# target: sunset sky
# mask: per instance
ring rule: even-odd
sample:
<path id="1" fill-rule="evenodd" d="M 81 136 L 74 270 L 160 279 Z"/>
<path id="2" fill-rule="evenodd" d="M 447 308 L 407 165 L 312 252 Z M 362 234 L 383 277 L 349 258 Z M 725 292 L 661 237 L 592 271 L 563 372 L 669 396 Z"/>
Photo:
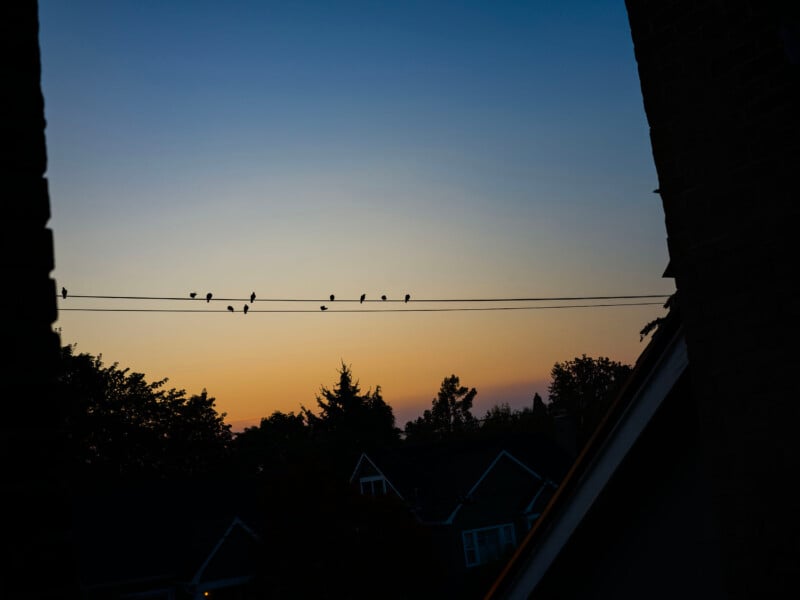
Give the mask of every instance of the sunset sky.
<path id="1" fill-rule="evenodd" d="M 425 302 L 431 300 L 546 298 L 671 294 L 674 281 L 661 277 L 667 262 L 664 221 L 624 1 L 272 1 L 40 0 L 40 37 L 57 287 L 69 289 L 67 300 L 58 299 L 62 342 L 139 372 L 195 394 L 205 388 L 236 430 L 274 412 L 314 408 L 320 385 L 333 386 L 343 360 L 366 390 L 379 384 L 401 427 L 428 407 L 444 377 L 455 374 L 478 391 L 474 412 L 479 417 L 496 402 L 527 407 L 536 391 L 546 399 L 551 366 L 584 354 L 633 363 L 643 348 L 638 331 L 664 312 L 663 299 L 494 302 Z M 544 307 L 650 301 L 644 306 L 580 308 Z M 180 298 L 173 300 L 91 299 L 79 295 Z M 71 311 L 67 309 L 162 309 L 158 312 Z M 241 310 L 253 290 L 257 296 L 247 315 Z"/>

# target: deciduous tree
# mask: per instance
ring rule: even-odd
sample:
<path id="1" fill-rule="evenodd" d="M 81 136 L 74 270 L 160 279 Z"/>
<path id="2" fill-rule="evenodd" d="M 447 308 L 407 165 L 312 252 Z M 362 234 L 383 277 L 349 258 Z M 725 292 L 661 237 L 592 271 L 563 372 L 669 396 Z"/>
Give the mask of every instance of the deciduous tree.
<path id="1" fill-rule="evenodd" d="M 258 473 L 274 471 L 278 468 L 295 465 L 305 457 L 310 449 L 309 429 L 302 414 L 286 413 L 275 411 L 268 417 L 262 418 L 258 426 L 248 427 L 234 437 L 234 449 L 236 453 L 237 466 L 245 473 Z"/>
<path id="2" fill-rule="evenodd" d="M 68 416 L 68 431 L 75 474 L 93 477 L 183 476 L 204 473 L 218 467 L 225 456 L 231 439 L 230 426 L 224 423 L 225 414 L 215 412 L 215 399 L 205 392 L 187 398 L 185 390 L 166 389 L 167 378 L 148 383 L 143 374 L 120 368 L 117 363 L 105 367 L 101 357 L 83 353 L 76 355 L 74 345 L 62 347 L 58 389 Z"/>
<path id="3" fill-rule="evenodd" d="M 548 389 L 549 395 L 549 410 L 551 415 L 568 417 L 574 419 L 578 430 L 579 442 L 585 441 L 597 425 L 603 414 L 633 368 L 628 365 L 613 361 L 606 357 L 592 358 L 584 355 L 571 360 L 555 364 L 551 371 L 551 382 Z"/>

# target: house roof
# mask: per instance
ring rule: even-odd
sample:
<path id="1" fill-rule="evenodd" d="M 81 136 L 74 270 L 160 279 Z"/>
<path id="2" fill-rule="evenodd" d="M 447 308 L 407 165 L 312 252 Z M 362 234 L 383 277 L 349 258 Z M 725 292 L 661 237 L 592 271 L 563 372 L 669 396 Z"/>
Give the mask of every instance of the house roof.
<path id="1" fill-rule="evenodd" d="M 516 466 L 522 473 L 536 480 L 539 484 L 538 491 L 525 502 L 525 507 L 524 512 L 530 512 L 536 503 L 536 500 L 547 485 L 553 488 L 557 488 L 557 484 L 549 478 L 544 476 L 530 468 L 505 450 L 501 450 L 492 462 L 466 494 L 465 499 L 468 502 L 473 499 L 476 492 L 498 463 L 505 460 Z M 445 521 L 448 524 L 452 523 L 464 503 L 460 501 Z"/>
<path id="2" fill-rule="evenodd" d="M 682 325 L 673 303 L 672 308 L 653 335 L 648 345 L 638 359 L 630 376 L 593 435 L 579 454 L 562 483 L 499 577 L 486 595 L 485 600 L 528 598 L 608 482 L 664 400 L 687 369 L 688 360 Z"/>
<path id="3" fill-rule="evenodd" d="M 180 581 L 189 582 L 206 571 L 212 557 L 219 552 L 220 544 L 238 523 L 254 535 L 261 525 L 255 506 L 256 493 L 249 484 L 228 482 L 185 482 L 153 482 L 86 490 L 73 495 L 73 522 L 77 570 L 81 587 L 88 590 L 113 586 Z"/>
<path id="4" fill-rule="evenodd" d="M 560 481 L 569 466 L 569 456 L 546 436 L 528 433 L 499 436 L 481 439 L 466 439 L 405 446 L 391 451 L 361 456 L 359 466 L 368 461 L 384 476 L 400 497 L 408 502 L 423 522 L 445 523 L 455 515 L 460 504 L 475 488 L 486 474 L 502 457 L 510 460 L 535 477 L 554 482 Z M 358 466 L 351 479 L 358 474 Z"/>
<path id="5" fill-rule="evenodd" d="M 261 537 L 239 517 L 235 517 L 194 575 L 191 581 L 192 585 L 212 588 L 236 581 L 246 580 L 253 576 L 258 566 L 254 559 L 257 555 L 256 548 L 261 542 Z"/>

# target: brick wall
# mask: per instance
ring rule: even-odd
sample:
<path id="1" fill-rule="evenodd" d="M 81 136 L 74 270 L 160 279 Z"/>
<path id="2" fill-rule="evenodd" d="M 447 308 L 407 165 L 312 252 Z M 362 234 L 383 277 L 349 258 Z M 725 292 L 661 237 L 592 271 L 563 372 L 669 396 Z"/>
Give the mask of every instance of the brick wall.
<path id="1" fill-rule="evenodd" d="M 49 277 L 54 265 L 52 234 L 46 226 L 50 216 L 47 183 L 45 178 L 46 158 L 44 107 L 41 91 L 37 1 L 16 0 L 0 7 L 0 41 L 3 92 L 0 96 L 0 188 L 2 192 L 0 231 L 0 260 L 3 288 L 0 300 L 3 322 L 3 406 L 0 436 L 2 463 L 4 522 L 2 539 L 3 575 L 0 595 L 4 598 L 55 598 L 74 597 L 74 573 L 70 550 L 70 520 L 63 466 L 64 420 L 65 408 L 58 403 L 54 388 L 60 340 L 51 327 L 57 316 L 55 282 Z"/>
<path id="2" fill-rule="evenodd" d="M 698 420 L 705 474 L 712 487 L 715 524 L 723 541 L 722 558 L 730 597 L 757 597 L 796 588 L 800 577 L 800 498 L 795 490 L 800 464 L 800 386 L 798 382 L 798 321 L 800 306 L 794 284 L 799 273 L 797 241 L 800 232 L 800 70 L 796 54 L 800 3 L 732 0 L 626 0 L 664 211 L 670 260 L 687 329 L 687 342 L 699 407 Z"/>

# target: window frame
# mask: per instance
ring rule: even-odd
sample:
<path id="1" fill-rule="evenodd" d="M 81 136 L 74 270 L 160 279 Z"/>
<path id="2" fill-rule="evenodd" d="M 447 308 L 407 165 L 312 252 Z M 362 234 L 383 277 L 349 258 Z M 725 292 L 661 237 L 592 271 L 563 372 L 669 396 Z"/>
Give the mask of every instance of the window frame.
<path id="1" fill-rule="evenodd" d="M 373 476 L 365 476 L 359 478 L 359 487 L 361 495 L 376 497 L 381 496 L 385 496 L 387 493 L 387 485 L 386 478 L 380 475 Z M 375 493 L 375 482 L 381 482 L 382 491 L 378 494 Z M 369 484 L 368 491 L 365 491 L 365 484 Z"/>
<path id="2" fill-rule="evenodd" d="M 513 523 L 509 522 L 491 526 L 472 529 L 462 531 L 462 543 L 464 550 L 464 556 L 466 567 L 476 567 L 494 560 L 494 557 L 485 556 L 481 556 L 480 546 L 478 542 L 478 534 L 493 531 L 498 531 L 498 541 L 501 552 L 509 545 L 516 548 L 516 531 Z"/>

